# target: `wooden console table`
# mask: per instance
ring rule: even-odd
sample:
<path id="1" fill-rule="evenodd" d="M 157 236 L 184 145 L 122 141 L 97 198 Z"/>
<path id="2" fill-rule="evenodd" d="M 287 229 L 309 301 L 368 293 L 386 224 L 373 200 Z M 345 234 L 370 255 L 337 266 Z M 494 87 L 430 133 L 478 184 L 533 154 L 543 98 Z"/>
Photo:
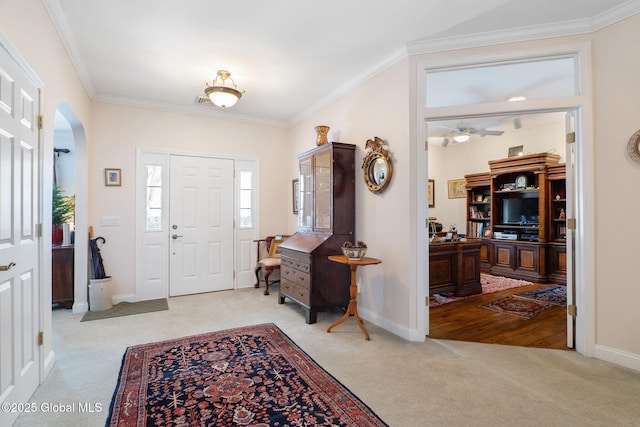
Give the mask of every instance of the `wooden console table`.
<path id="1" fill-rule="evenodd" d="M 370 340 L 369 335 L 364 326 L 362 321 L 359 316 L 357 309 L 357 278 L 356 273 L 358 265 L 359 266 L 378 264 L 382 262 L 381 260 L 373 258 L 363 257 L 357 260 L 353 260 L 343 255 L 334 255 L 327 257 L 332 261 L 348 265 L 351 271 L 350 292 L 350 301 L 347 309 L 343 317 L 328 328 L 326 332 L 330 333 L 332 328 L 341 324 L 352 314 L 355 318 L 357 323 L 365 335 L 366 340 Z"/>

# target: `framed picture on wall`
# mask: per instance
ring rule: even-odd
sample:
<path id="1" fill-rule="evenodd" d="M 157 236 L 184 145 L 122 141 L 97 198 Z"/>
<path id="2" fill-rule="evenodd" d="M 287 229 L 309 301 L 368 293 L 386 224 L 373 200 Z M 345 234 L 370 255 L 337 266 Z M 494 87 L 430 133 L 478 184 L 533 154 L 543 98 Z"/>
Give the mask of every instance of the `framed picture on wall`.
<path id="1" fill-rule="evenodd" d="M 455 180 L 448 180 L 448 198 L 462 198 L 466 197 L 466 179 L 459 179 Z"/>
<path id="2" fill-rule="evenodd" d="M 105 186 L 121 186 L 121 169 L 107 168 L 105 168 Z"/>
<path id="3" fill-rule="evenodd" d="M 429 179 L 428 182 L 428 207 L 431 208 L 435 207 L 435 197 L 434 193 L 435 189 L 435 182 L 433 179 Z"/>

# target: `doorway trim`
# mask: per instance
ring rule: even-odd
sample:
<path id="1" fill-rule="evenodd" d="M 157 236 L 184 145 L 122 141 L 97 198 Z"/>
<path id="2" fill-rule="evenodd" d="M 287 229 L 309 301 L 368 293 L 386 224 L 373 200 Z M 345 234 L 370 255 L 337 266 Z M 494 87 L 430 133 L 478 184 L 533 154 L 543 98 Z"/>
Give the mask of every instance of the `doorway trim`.
<path id="1" fill-rule="evenodd" d="M 170 179 L 170 157 L 175 156 L 183 156 L 200 157 L 232 160 L 234 164 L 233 205 L 234 225 L 233 238 L 234 270 L 233 289 L 253 286 L 253 281 L 249 284 L 240 284 L 238 280 L 244 280 L 248 275 L 242 273 L 249 267 L 253 278 L 253 264 L 249 265 L 250 260 L 255 261 L 255 245 L 254 240 L 258 239 L 260 226 L 259 221 L 259 159 L 254 157 L 220 155 L 209 153 L 200 153 L 137 148 L 136 153 L 136 185 L 135 232 L 136 251 L 134 295 L 120 296 L 120 301 L 134 302 L 150 298 L 143 293 L 145 279 L 143 275 L 147 268 L 144 247 L 146 196 L 146 165 L 151 164 L 163 166 L 162 177 L 162 230 L 157 233 L 158 237 L 155 242 L 158 246 L 155 259 L 161 258 L 161 262 L 153 267 L 154 279 L 161 283 L 165 294 L 154 298 L 169 297 L 169 239 L 170 231 L 168 222 L 170 197 L 169 185 Z M 239 183 L 241 170 L 248 170 L 253 172 L 254 191 L 252 195 L 253 217 L 252 227 L 239 228 L 239 197 L 240 187 Z"/>
<path id="2" fill-rule="evenodd" d="M 582 121 L 576 130 L 581 143 L 575 147 L 575 190 L 574 195 L 577 224 L 575 232 L 576 238 L 575 273 L 576 291 L 575 299 L 578 310 L 575 334 L 576 338 L 575 347 L 578 352 L 588 356 L 593 356 L 595 345 L 595 283 L 595 259 L 593 234 L 595 219 L 593 215 L 594 198 L 593 161 L 594 156 L 592 107 L 591 46 L 587 41 L 570 44 L 550 44 L 546 47 L 518 48 L 517 44 L 475 49 L 471 55 L 468 50 L 428 54 L 413 58 L 416 68 L 411 70 L 415 80 L 415 112 L 412 125 L 415 155 L 416 209 L 415 231 L 417 252 L 416 267 L 417 332 L 427 335 L 429 330 L 428 313 L 428 262 L 420 262 L 428 259 L 428 242 L 423 238 L 429 213 L 426 201 L 428 169 L 428 153 L 425 120 L 434 120 L 453 117 L 488 116 L 519 111 L 533 112 L 540 111 L 579 111 Z M 556 57 L 560 55 L 572 55 L 576 57 L 580 92 L 577 96 L 528 100 L 516 106 L 506 103 L 477 104 L 426 109 L 426 73 L 434 69 L 460 67 L 472 68 L 510 61 L 521 61 L 536 58 Z"/>

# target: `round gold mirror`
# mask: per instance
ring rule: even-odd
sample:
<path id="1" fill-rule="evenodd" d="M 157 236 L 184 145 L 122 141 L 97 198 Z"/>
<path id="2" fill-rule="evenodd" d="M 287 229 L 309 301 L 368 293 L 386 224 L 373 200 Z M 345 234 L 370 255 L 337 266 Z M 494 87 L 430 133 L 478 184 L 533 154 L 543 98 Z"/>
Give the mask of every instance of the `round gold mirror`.
<path id="1" fill-rule="evenodd" d="M 369 190 L 376 194 L 382 192 L 390 183 L 392 175 L 392 164 L 387 150 L 383 148 L 384 142 L 381 138 L 376 137 L 372 140 L 368 140 L 366 144 L 366 149 L 371 150 L 366 153 L 362 166 L 364 179 Z"/>

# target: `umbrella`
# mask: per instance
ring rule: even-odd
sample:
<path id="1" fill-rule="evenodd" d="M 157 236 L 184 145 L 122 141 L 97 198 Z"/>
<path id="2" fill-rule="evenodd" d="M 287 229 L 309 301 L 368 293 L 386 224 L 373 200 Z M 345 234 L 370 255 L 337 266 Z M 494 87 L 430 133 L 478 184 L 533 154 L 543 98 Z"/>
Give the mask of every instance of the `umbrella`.
<path id="1" fill-rule="evenodd" d="M 90 247 L 92 267 L 93 279 L 104 279 L 106 276 L 102 258 L 100 254 L 100 250 L 98 246 L 99 240 L 103 244 L 107 241 L 102 237 L 98 237 L 94 239 L 90 239 Z"/>

